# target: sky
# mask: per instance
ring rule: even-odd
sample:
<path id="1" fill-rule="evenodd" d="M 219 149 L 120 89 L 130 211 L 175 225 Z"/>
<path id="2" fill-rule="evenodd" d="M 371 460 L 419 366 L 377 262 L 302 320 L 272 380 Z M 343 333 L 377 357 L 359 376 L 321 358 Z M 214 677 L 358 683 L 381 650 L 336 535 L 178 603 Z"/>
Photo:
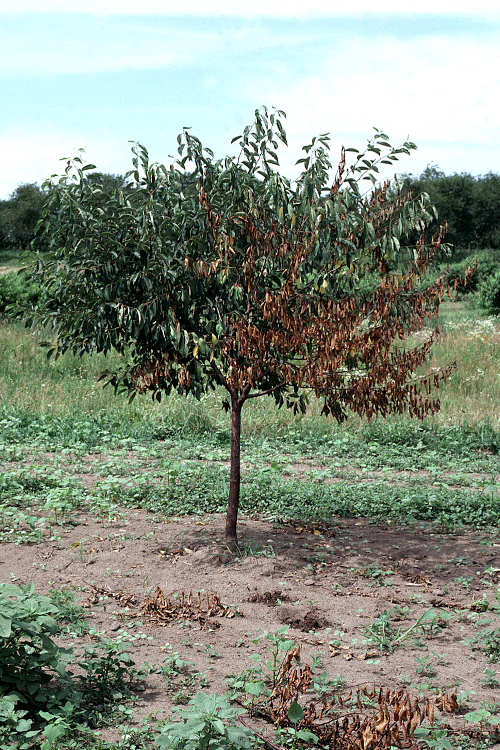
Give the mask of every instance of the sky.
<path id="1" fill-rule="evenodd" d="M 295 164 L 303 146 L 320 133 L 330 132 L 333 163 L 337 162 L 342 146 L 363 149 L 376 127 L 384 131 L 395 146 L 409 138 L 419 149 L 397 163 L 397 171 L 418 175 L 430 164 L 448 173 L 465 172 L 477 175 L 500 171 L 500 3 L 496 0 L 419 0 L 281 0 L 244 3 L 221 0 L 0 0 L 0 200 L 8 197 L 19 184 L 39 182 L 64 171 L 64 159 L 85 148 L 85 159 L 104 172 L 123 174 L 131 168 L 131 146 L 136 140 L 148 149 L 152 161 L 169 164 L 176 153 L 176 136 L 186 126 L 220 157 L 237 152 L 230 140 L 252 122 L 255 109 L 263 105 L 285 110 L 289 148 L 279 152 L 283 172 L 292 179 L 301 171 Z"/>

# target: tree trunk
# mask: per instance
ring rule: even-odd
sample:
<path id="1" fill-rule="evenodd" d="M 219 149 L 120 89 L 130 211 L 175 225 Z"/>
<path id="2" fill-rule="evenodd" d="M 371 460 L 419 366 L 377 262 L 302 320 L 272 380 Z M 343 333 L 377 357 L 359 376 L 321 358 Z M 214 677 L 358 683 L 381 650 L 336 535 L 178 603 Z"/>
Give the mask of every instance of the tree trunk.
<path id="1" fill-rule="evenodd" d="M 226 520 L 225 536 L 227 544 L 233 549 L 237 543 L 237 533 L 236 528 L 239 502 L 240 486 L 240 445 L 241 423 L 241 412 L 243 401 L 232 395 L 231 446 L 230 487 Z"/>

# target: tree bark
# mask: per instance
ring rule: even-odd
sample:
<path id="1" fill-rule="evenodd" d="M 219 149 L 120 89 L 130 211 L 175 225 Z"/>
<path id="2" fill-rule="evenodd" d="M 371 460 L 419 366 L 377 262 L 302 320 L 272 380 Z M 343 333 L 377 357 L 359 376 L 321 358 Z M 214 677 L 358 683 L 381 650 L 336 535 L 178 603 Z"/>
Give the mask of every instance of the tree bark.
<path id="1" fill-rule="evenodd" d="M 239 503 L 240 487 L 240 446 L 241 424 L 241 412 L 243 401 L 232 394 L 231 400 L 232 404 L 231 436 L 230 486 L 226 522 L 225 535 L 226 541 L 230 547 L 234 548 L 237 543 L 237 533 L 236 528 Z"/>

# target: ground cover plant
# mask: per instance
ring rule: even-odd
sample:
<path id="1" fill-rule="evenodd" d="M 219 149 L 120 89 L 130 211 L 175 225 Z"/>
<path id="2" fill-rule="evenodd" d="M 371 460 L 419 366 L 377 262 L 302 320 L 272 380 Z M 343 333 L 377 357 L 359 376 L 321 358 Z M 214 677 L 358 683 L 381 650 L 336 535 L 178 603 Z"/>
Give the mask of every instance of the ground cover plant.
<path id="1" fill-rule="evenodd" d="M 398 744 L 411 726 L 413 741 L 428 747 L 482 747 L 495 742 L 500 631 L 498 456 L 498 327 L 494 319 L 475 319 L 465 301 L 447 304 L 431 367 L 455 354 L 458 367 L 442 392 L 442 412 L 422 423 L 396 418 L 368 424 L 356 419 L 340 428 L 313 409 L 305 417 L 253 403 L 245 428 L 239 544 L 236 557 L 224 545 L 224 512 L 227 499 L 230 418 L 219 409 L 223 394 L 215 392 L 200 402 L 173 396 L 159 405 L 126 402 L 95 383 L 101 363 L 66 355 L 57 362 L 47 361 L 35 335 L 12 323 L 2 324 L 0 368 L 1 415 L 0 534 L 4 586 L 0 616 L 5 648 L 20 649 L 44 671 L 34 700 L 23 703 L 10 685 L 1 699 L 3 743 L 14 747 L 107 748 L 201 747 L 209 739 L 217 747 L 257 746 L 268 741 L 279 747 L 317 745 L 324 747 L 360 736 Z M 8 641 L 4 624 L 11 608 L 39 598 L 46 611 L 32 607 L 33 622 L 46 616 L 46 642 Z M 402 712 L 417 701 L 424 711 L 422 723 Z M 434 702 L 433 726 L 425 712 L 426 698 Z M 315 718 L 323 709 L 330 740 Z M 50 664 L 65 661 L 60 675 Z"/>

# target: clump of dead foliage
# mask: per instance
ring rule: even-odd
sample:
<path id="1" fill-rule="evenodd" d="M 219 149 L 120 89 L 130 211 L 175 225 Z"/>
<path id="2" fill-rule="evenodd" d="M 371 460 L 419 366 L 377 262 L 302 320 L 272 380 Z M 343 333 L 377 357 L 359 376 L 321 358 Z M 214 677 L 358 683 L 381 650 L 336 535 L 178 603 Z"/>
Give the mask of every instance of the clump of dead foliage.
<path id="1" fill-rule="evenodd" d="M 312 679 L 311 666 L 301 664 L 300 644 L 297 644 L 286 656 L 270 696 L 255 704 L 251 711 L 273 722 L 274 726 L 284 728 L 294 726 L 297 731 L 306 730 L 317 737 L 317 745 L 323 749 L 348 750 L 388 750 L 392 747 L 410 747 L 416 744 L 413 736 L 416 728 L 426 720 L 432 727 L 435 709 L 445 713 L 453 713 L 459 709 L 456 693 L 440 693 L 434 697 L 418 697 L 401 687 L 386 685 L 365 684 L 337 690 L 319 699 L 305 697 Z M 301 719 L 294 723 L 290 718 L 290 709 L 294 703 L 299 704 Z"/>

